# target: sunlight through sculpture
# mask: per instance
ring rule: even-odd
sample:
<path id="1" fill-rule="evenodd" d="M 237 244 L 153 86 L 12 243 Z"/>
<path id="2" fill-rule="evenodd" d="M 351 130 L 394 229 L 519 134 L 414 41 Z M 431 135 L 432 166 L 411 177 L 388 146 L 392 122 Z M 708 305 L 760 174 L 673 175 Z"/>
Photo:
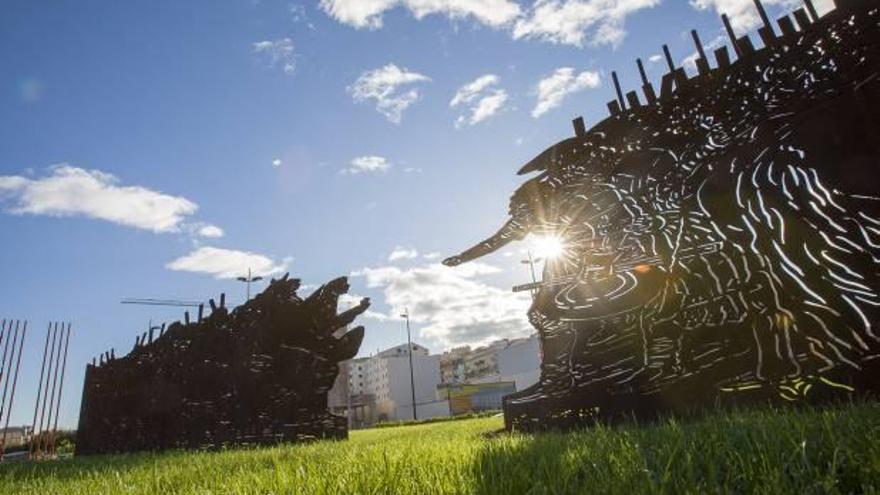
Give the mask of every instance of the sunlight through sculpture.
<path id="1" fill-rule="evenodd" d="M 327 410 L 327 394 L 339 372 L 338 363 L 356 356 L 364 335 L 363 326 L 346 331 L 355 318 L 369 307 L 369 299 L 338 315 L 337 300 L 349 290 L 346 278 L 334 279 L 303 300 L 296 294 L 300 281 L 286 277 L 272 281 L 264 292 L 231 312 L 211 300 L 212 312 L 205 320 L 186 324 L 174 323 L 154 340 L 152 329 L 126 357 L 107 356 L 107 360 L 87 366 L 76 446 L 77 455 L 173 448 L 197 448 L 241 444 L 257 444 L 325 438 L 347 438 L 347 418 L 333 415 Z"/>
<path id="2" fill-rule="evenodd" d="M 575 136 L 553 145 L 520 169 L 520 174 L 538 173 L 513 194 L 508 222 L 493 236 L 445 262 L 452 266 L 481 257 L 527 235 L 558 236 L 566 248 L 545 263 L 542 281 L 517 288 L 538 291 L 528 317 L 541 336 L 543 360 L 539 384 L 505 398 L 506 427 L 527 430 L 573 426 L 628 416 L 653 417 L 660 412 L 729 403 L 823 401 L 880 391 L 880 138 L 880 5 L 873 1 L 839 1 L 837 8 L 819 19 L 810 3 L 793 14 L 779 19 L 776 31 L 759 2 L 755 2 L 764 24 L 759 31 L 764 47 L 756 48 L 747 36 L 737 38 L 724 18 L 738 60 L 732 63 L 725 46 L 715 51 L 717 67 L 712 69 L 696 34 L 698 76 L 689 79 L 664 49 L 670 69 L 656 94 L 642 69 L 644 101 L 633 91 L 624 96 L 613 73 L 618 98 L 608 104 L 612 115 L 588 131 L 580 118 L 575 121 Z"/>

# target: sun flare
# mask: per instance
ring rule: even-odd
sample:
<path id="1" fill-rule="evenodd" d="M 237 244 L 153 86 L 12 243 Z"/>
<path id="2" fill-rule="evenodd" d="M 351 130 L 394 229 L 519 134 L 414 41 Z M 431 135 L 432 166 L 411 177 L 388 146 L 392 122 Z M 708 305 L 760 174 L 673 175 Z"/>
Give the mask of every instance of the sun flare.
<path id="1" fill-rule="evenodd" d="M 535 236 L 531 238 L 532 252 L 537 257 L 547 259 L 554 259 L 564 254 L 565 250 L 564 244 L 561 238 L 555 235 L 548 235 L 544 236 Z"/>

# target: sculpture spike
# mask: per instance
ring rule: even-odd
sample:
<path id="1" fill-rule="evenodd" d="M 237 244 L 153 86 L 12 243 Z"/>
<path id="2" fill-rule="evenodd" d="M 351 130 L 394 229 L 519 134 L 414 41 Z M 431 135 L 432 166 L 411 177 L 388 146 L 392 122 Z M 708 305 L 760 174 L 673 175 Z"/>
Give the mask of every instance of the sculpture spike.
<path id="1" fill-rule="evenodd" d="M 649 81 L 646 74 L 641 58 L 637 58 L 637 64 L 640 75 L 642 82 L 643 85 L 648 85 Z"/>
<path id="2" fill-rule="evenodd" d="M 804 31 L 809 28 L 813 21 L 811 21 L 810 17 L 807 13 L 803 8 L 799 8 L 794 11 L 793 15 L 801 31 Z"/>
<path id="3" fill-rule="evenodd" d="M 699 37 L 699 35 L 696 29 L 692 29 L 691 34 L 697 50 L 698 54 L 701 59 L 707 59 L 704 49 L 703 45 Z"/>
<path id="4" fill-rule="evenodd" d="M 813 22 L 818 22 L 819 18 L 818 14 L 812 1 L 813 0 L 804 0 L 805 6 Z"/>
<path id="5" fill-rule="evenodd" d="M 579 116 L 572 121 L 576 137 L 582 137 L 586 136 L 586 130 L 584 120 L 582 116 Z"/>
<path id="6" fill-rule="evenodd" d="M 617 96 L 617 100 L 619 103 L 621 110 L 626 110 L 626 107 L 623 95 L 616 71 L 612 71 L 612 78 L 615 89 Z"/>
<path id="7" fill-rule="evenodd" d="M 674 63 L 668 46 L 664 44 L 662 47 L 667 64 L 668 65 L 669 73 L 674 73 L 676 68 Z"/>
<path id="8" fill-rule="evenodd" d="M 737 38 L 727 15 L 722 13 L 722 21 L 734 51 L 738 58 L 742 58 L 742 53 L 738 44 Z"/>
<path id="9" fill-rule="evenodd" d="M 760 0 L 753 0 L 756 8 L 764 26 L 766 28 L 773 34 L 773 28 L 765 9 L 763 5 Z"/>

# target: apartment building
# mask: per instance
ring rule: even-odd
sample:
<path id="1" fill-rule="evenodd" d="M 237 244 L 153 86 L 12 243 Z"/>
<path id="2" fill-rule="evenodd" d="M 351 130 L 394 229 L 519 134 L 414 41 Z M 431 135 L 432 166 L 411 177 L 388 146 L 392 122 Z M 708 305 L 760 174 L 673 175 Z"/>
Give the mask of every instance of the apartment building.
<path id="1" fill-rule="evenodd" d="M 430 355 L 428 349 L 423 346 L 414 343 L 411 348 L 406 343 L 382 351 L 373 356 L 354 359 L 341 364 L 345 369 L 348 379 L 349 404 L 352 408 L 351 415 L 355 426 L 383 421 L 409 420 L 413 418 L 413 407 L 409 353 L 412 352 L 413 383 L 415 391 L 416 415 L 418 419 L 449 415 L 449 408 L 446 399 L 436 399 L 437 386 L 440 382 L 440 356 Z M 340 392 L 331 390 L 330 396 L 337 397 Z M 341 388 L 341 384 L 336 383 L 334 389 Z M 340 405 L 338 399 L 336 405 Z"/>

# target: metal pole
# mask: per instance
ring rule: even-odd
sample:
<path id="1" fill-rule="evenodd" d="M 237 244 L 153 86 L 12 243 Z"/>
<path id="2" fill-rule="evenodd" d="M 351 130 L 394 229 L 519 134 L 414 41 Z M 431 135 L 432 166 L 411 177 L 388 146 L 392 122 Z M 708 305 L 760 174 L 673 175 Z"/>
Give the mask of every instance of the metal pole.
<path id="1" fill-rule="evenodd" d="M 60 412 L 61 395 L 62 393 L 66 368 L 66 362 L 68 351 L 69 342 L 72 324 L 68 321 L 67 332 L 65 342 L 60 382 L 58 392 L 58 399 L 56 403 L 56 407 L 55 418 L 51 436 L 51 450 L 54 455 L 55 452 L 55 434 L 57 429 L 58 419 Z M 113 353 L 111 349 L 111 359 Z"/>
<path id="2" fill-rule="evenodd" d="M 451 418 L 454 414 L 453 413 L 453 409 L 451 401 L 451 392 L 450 387 L 451 389 L 451 384 L 447 384 L 447 399 L 449 414 Z"/>
<path id="3" fill-rule="evenodd" d="M 13 321 L 10 319 L 8 328 L 6 330 L 5 334 L 4 351 L 3 349 L 2 359 L 0 359 L 0 379 L 1 381 L 5 372 L 6 361 L 9 345 L 10 335 L 13 334 Z M 14 346 L 13 349 L 14 352 Z"/>
<path id="4" fill-rule="evenodd" d="M 5 443 L 10 420 L 11 413 L 14 402 L 14 398 L 17 384 L 17 380 L 19 373 L 23 348 L 23 343 L 26 337 L 27 325 L 27 321 L 25 321 L 21 339 L 19 343 L 19 348 L 16 360 L 16 364 L 9 404 L 9 410 L 7 413 L 2 440 L 0 440 L 0 462 L 3 461 L 5 450 Z"/>
<path id="5" fill-rule="evenodd" d="M 16 320 L 15 325 L 12 342 L 12 351 L 9 355 L 8 365 L 6 359 L 6 352 L 4 352 L 3 361 L 0 365 L 0 369 L 2 369 L 2 374 L 0 377 L 4 383 L 3 386 L 2 397 L 0 397 L 0 419 L 4 417 L 4 412 L 8 415 L 9 413 L 5 409 L 7 395 L 9 386 L 10 374 L 13 366 L 12 366 L 16 351 L 15 347 L 18 340 L 20 324 L 20 320 Z M 10 321 L 10 330 L 12 325 Z M 8 339 L 6 344 L 9 344 Z"/>
<path id="6" fill-rule="evenodd" d="M 44 347 L 44 351 L 41 368 L 41 373 L 39 381 L 38 390 L 35 407 L 34 415 L 31 427 L 31 444 L 29 450 L 29 454 L 33 457 L 35 450 L 36 421 L 40 403 L 40 398 L 42 391 L 42 386 L 45 369 L 49 340 L 52 324 L 50 323 L 47 329 L 46 339 Z"/>
<path id="7" fill-rule="evenodd" d="M 530 268 L 530 272 L 533 288 L 530 291 L 533 301 L 537 294 L 537 289 L 533 287 L 538 283 L 537 282 L 534 267 L 534 259 L 530 250 L 527 251 L 528 256 L 528 260 L 522 260 L 521 263 L 528 264 Z"/>
<path id="8" fill-rule="evenodd" d="M 51 427 L 53 420 L 53 415 L 56 398 L 55 394 L 57 385 L 61 353 L 61 344 L 64 337 L 65 329 L 64 324 L 61 322 L 61 328 L 58 336 L 53 368 L 54 369 L 50 399 L 48 405 L 48 415 L 46 423 L 45 448 L 45 453 L 50 456 L 54 453 L 51 450 Z"/>
<path id="9" fill-rule="evenodd" d="M 412 355 L 413 351 L 412 346 L 409 315 L 408 308 L 405 308 L 405 315 L 409 350 L 409 363 L 411 383 L 411 391 L 413 414 L 413 420 L 417 421 L 416 403 L 414 381 L 413 360 Z"/>
<path id="10" fill-rule="evenodd" d="M 46 454 L 51 456 L 54 452 L 51 450 L 52 446 L 51 426 L 54 418 L 53 410 L 55 407 L 56 401 L 60 401 L 60 394 L 56 399 L 56 389 L 61 359 L 61 345 L 64 338 L 65 330 L 64 323 L 61 323 L 61 329 L 59 333 L 58 338 L 54 368 L 54 374 L 53 379 L 47 419 L 46 426 Z M 109 351 L 105 360 L 109 363 Z"/>
<path id="11" fill-rule="evenodd" d="M 49 383 L 51 379 L 53 367 L 53 358 L 54 360 L 58 326 L 56 321 L 53 326 L 52 335 L 52 339 L 49 353 L 48 366 L 46 377 L 45 387 L 43 391 L 43 398 L 40 410 L 40 417 L 36 447 L 35 456 L 40 456 L 42 445 L 42 435 L 46 409 L 47 401 L 49 397 Z"/>

